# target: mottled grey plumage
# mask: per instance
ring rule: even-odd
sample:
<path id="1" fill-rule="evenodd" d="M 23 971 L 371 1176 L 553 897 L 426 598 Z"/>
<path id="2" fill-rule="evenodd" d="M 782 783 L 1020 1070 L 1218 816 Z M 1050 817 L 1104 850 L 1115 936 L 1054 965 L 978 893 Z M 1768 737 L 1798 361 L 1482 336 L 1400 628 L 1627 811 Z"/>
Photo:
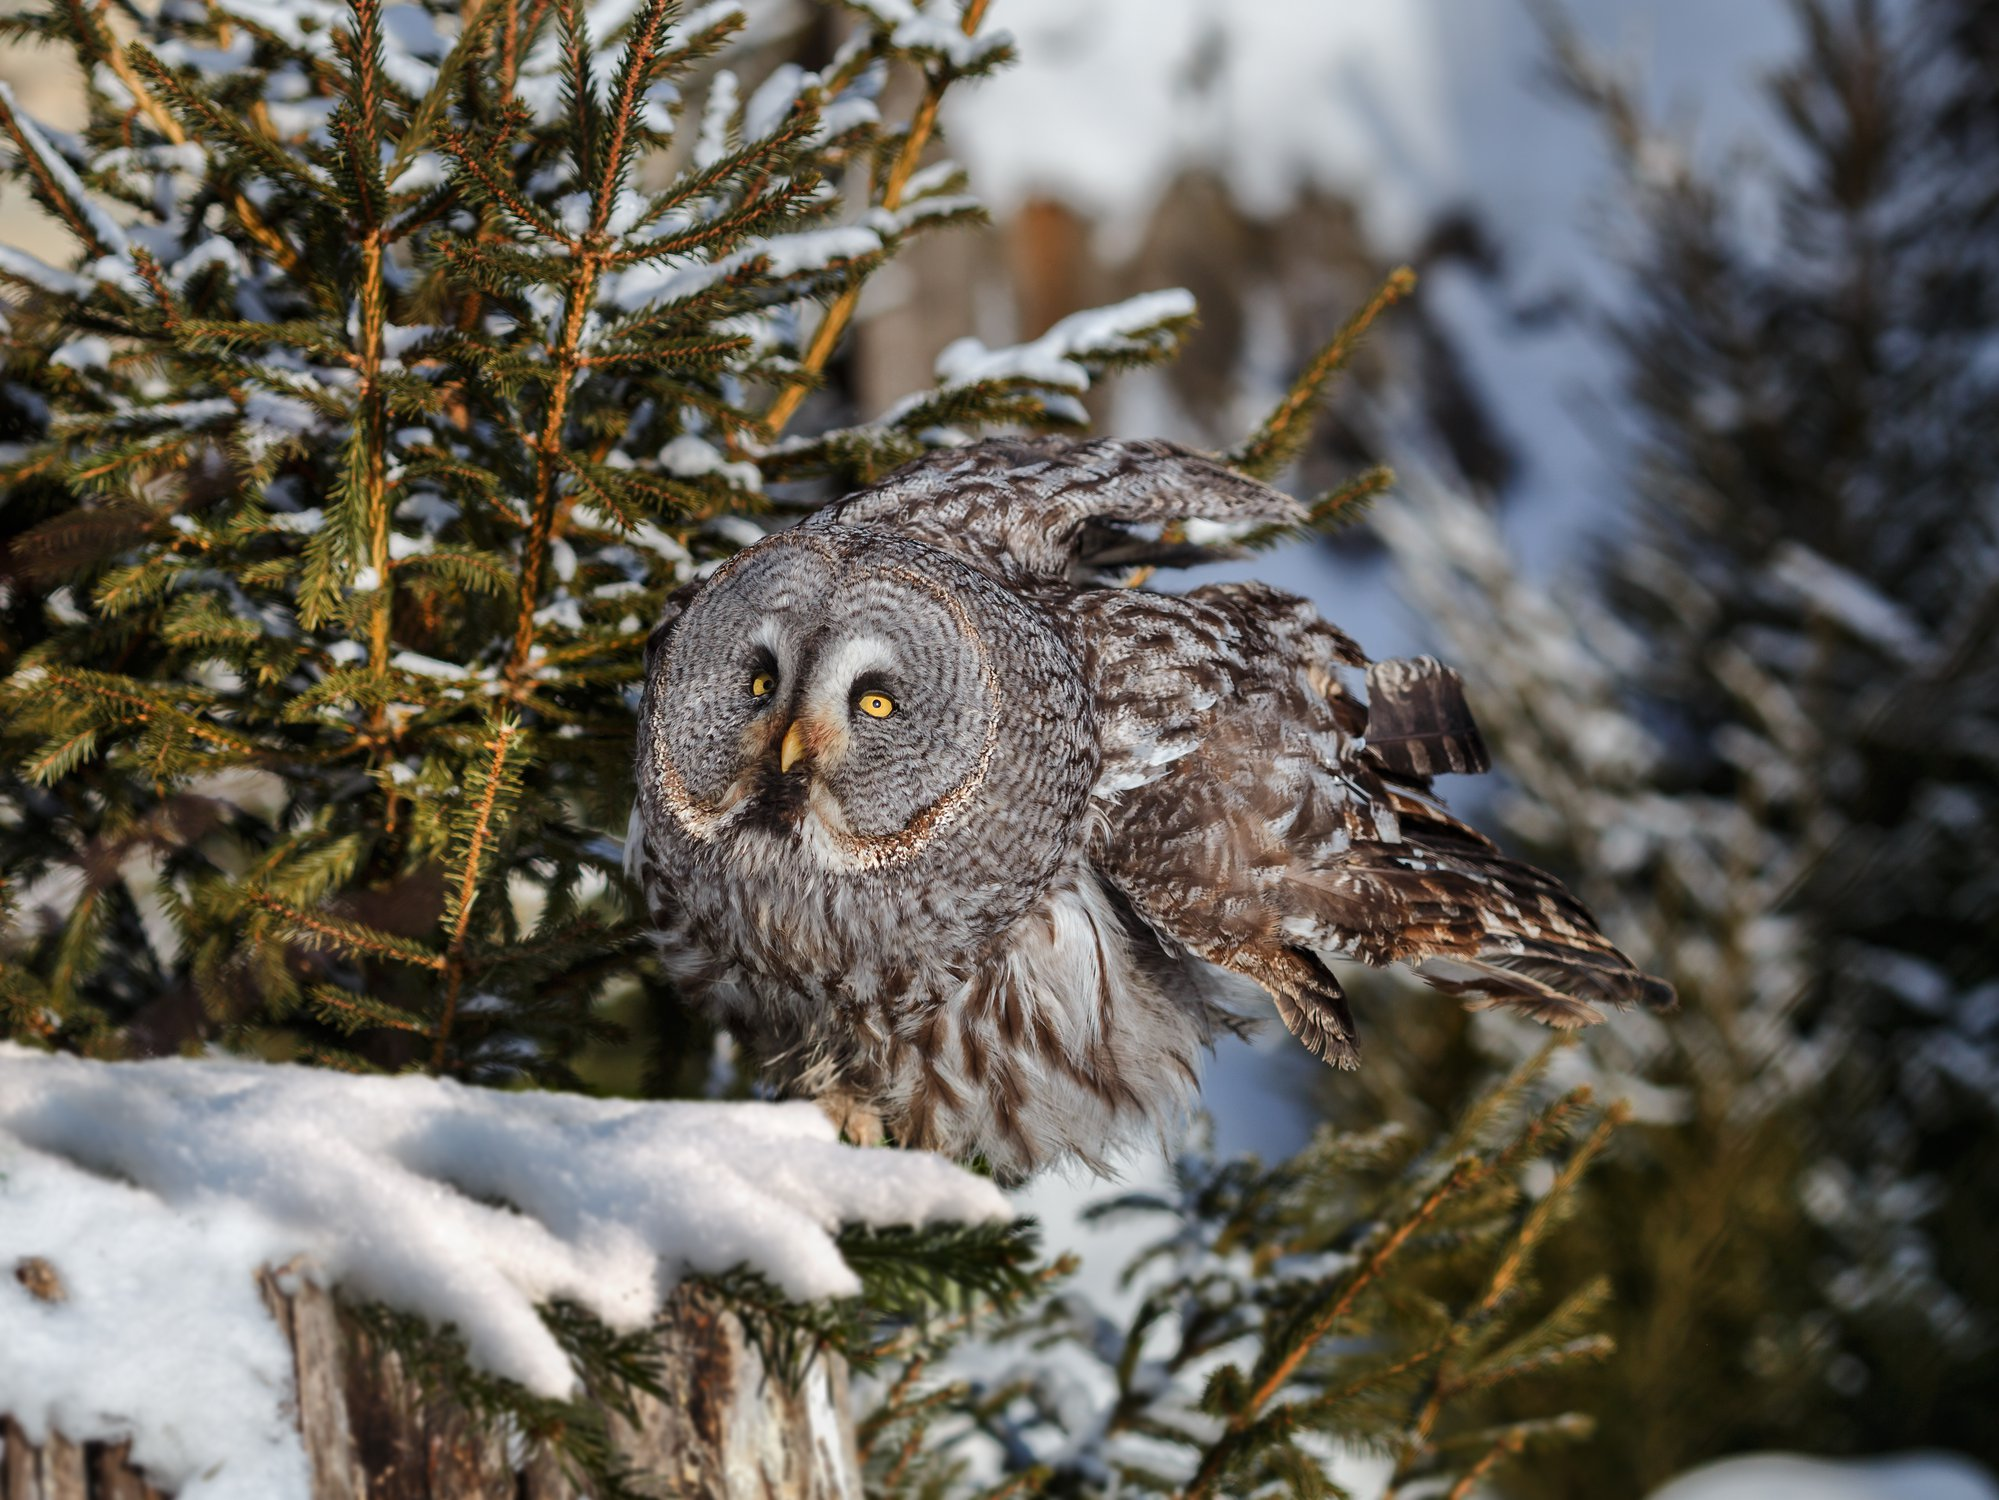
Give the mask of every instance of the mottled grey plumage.
<path id="1" fill-rule="evenodd" d="M 1123 1140 L 1165 1126 L 1191 1102 L 1201 1049 L 1242 1020 L 1223 981 L 1237 975 L 1270 994 L 1285 1024 L 1320 1058 L 1352 1067 L 1357 1035 L 1330 961 L 1401 962 L 1441 989 L 1570 1027 L 1599 1019 L 1596 1003 L 1671 1003 L 1670 989 L 1634 970 L 1555 879 L 1503 856 L 1429 796 L 1428 773 L 1485 768 L 1485 753 L 1454 673 L 1427 659 L 1376 665 L 1304 602 L 1257 584 L 1208 585 L 1177 597 L 1108 585 L 1100 569 L 1218 555 L 1228 531 L 1301 522 L 1296 501 L 1166 442 L 1003 440 L 932 454 L 745 551 L 680 596 L 650 646 L 629 857 L 679 981 L 748 1044 L 783 1088 L 871 1108 L 901 1142 L 985 1157 L 1007 1177 L 1071 1154 L 1100 1167 Z"/>

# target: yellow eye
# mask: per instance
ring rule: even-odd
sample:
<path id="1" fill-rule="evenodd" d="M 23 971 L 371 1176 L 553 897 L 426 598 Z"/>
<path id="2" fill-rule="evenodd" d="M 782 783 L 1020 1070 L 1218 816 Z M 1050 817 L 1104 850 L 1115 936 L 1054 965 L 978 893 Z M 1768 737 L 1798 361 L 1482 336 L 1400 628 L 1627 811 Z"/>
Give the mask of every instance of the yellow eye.
<path id="1" fill-rule="evenodd" d="M 893 701 L 885 693 L 872 691 L 861 694 L 858 701 L 859 706 L 863 712 L 871 717 L 879 719 L 888 717 L 894 710 Z"/>
<path id="2" fill-rule="evenodd" d="M 767 697 L 775 688 L 775 678 L 771 673 L 761 672 L 752 677 L 751 690 L 754 697 L 760 698 Z"/>

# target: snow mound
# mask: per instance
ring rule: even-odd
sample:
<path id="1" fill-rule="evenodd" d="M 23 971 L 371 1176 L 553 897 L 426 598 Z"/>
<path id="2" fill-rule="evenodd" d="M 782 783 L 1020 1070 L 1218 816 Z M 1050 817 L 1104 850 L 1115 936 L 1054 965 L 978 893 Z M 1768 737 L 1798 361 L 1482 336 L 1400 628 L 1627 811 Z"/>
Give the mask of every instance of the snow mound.
<path id="1" fill-rule="evenodd" d="M 458 1328 L 481 1365 L 551 1397 L 574 1394 L 574 1373 L 534 1309 L 554 1297 L 577 1301 L 620 1330 L 642 1327 L 680 1276 L 751 1266 L 798 1300 L 852 1294 L 860 1287 L 833 1239 L 839 1226 L 981 1221 L 1011 1217 L 998 1189 L 934 1155 L 845 1147 L 815 1105 L 638 1102 L 476 1089 L 424 1077 L 358 1077 L 299 1067 L 223 1061 L 92 1062 L 0 1044 L 0 1406 L 38 1442 L 53 1428 L 76 1441 L 133 1437 L 133 1461 L 185 1500 L 265 1500 L 308 1493 L 305 1458 L 288 1413 L 290 1353 L 259 1297 L 255 1272 L 297 1260 L 321 1281 Z M 60 1282 L 61 1300 L 42 1300 L 13 1271 L 32 1258 L 47 1262 Z"/>
<path id="2" fill-rule="evenodd" d="M 1707 1464 L 1677 1478 L 1653 1493 L 1651 1500 L 1999 1500 L 1999 1485 L 1984 1469 L 1954 1454 L 1922 1453 L 1859 1461 L 1831 1461 L 1784 1454 L 1759 1454 Z"/>

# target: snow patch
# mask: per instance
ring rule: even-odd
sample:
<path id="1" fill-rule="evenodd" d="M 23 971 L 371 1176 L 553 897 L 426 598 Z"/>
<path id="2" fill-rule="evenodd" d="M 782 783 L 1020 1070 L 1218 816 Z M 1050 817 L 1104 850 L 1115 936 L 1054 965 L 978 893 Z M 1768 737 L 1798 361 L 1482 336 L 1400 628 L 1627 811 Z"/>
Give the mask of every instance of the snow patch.
<path id="1" fill-rule="evenodd" d="M 260 462 L 271 451 L 303 437 L 318 434 L 325 425 L 316 409 L 298 397 L 253 390 L 245 398 L 242 409 L 243 419 L 238 438 L 252 462 Z"/>
<path id="2" fill-rule="evenodd" d="M 402 169 L 390 185 L 395 191 L 408 193 L 425 192 L 445 184 L 449 179 L 449 172 L 444 158 L 439 153 L 423 152 L 412 158 Z"/>
<path id="3" fill-rule="evenodd" d="M 80 297 L 88 295 L 95 285 L 91 280 L 49 265 L 34 256 L 10 246 L 0 245 L 0 275 L 7 275 L 55 295 Z"/>
<path id="4" fill-rule="evenodd" d="M 1105 355 L 1129 350 L 1144 332 L 1170 320 L 1193 316 L 1195 300 L 1184 288 L 1145 293 L 1114 305 L 1080 311 L 1060 320 L 1033 342 L 992 350 L 972 336 L 956 340 L 937 356 L 936 374 L 946 385 L 956 386 L 994 380 L 1019 379 L 1080 391 L 1089 388 L 1089 373 L 1077 360 L 1079 356 Z"/>
<path id="5" fill-rule="evenodd" d="M 466 667 L 404 649 L 389 659 L 389 667 L 411 674 L 437 680 L 457 681 L 466 679 L 470 675 Z"/>
<path id="6" fill-rule="evenodd" d="M 63 343 L 49 357 L 50 364 L 70 368 L 80 372 L 108 368 L 112 353 L 109 341 L 97 335 L 83 335 Z"/>
<path id="7" fill-rule="evenodd" d="M 234 277 L 246 274 L 247 268 L 239 252 L 231 242 L 218 236 L 211 236 L 175 261 L 167 273 L 168 284 L 175 291 L 184 291 L 193 278 L 212 267 L 225 267 Z"/>
<path id="8" fill-rule="evenodd" d="M 775 134 L 790 115 L 801 95 L 818 84 L 818 75 L 808 72 L 796 63 L 787 62 L 779 64 L 752 94 L 743 109 L 742 133 L 745 140 L 761 140 Z"/>
<path id="9" fill-rule="evenodd" d="M 633 311 L 643 307 L 669 305 L 700 293 L 761 257 L 773 277 L 784 278 L 827 269 L 836 263 L 876 254 L 884 247 L 879 232 L 864 226 L 845 224 L 752 240 L 720 260 L 676 267 L 660 264 L 642 265 L 606 279 L 608 300 L 621 310 Z"/>
<path id="10" fill-rule="evenodd" d="M 1762 1454 L 1724 1460 L 1695 1469 L 1654 1492 L 1650 1500 L 1999 1500 L 1999 1484 L 1983 1469 L 1961 1456 L 1937 1453 L 1840 1462 L 1782 1454 Z"/>
<path id="11" fill-rule="evenodd" d="M 736 489 L 751 492 L 761 491 L 761 471 L 755 463 L 747 461 L 731 461 L 718 449 L 701 437 L 691 434 L 683 434 L 671 440 L 659 451 L 659 462 L 669 473 L 686 478 L 717 476 Z"/>
<path id="12" fill-rule="evenodd" d="M 323 527 L 325 516 L 321 507 L 310 507 L 300 511 L 271 514 L 266 523 L 270 529 L 305 535 L 315 534 Z"/>
<path id="13" fill-rule="evenodd" d="M 713 77 L 704 106 L 700 130 L 693 152 L 693 161 L 696 168 L 705 170 L 729 154 L 731 129 L 739 107 L 739 82 L 733 70 L 722 69 Z"/>
<path id="14" fill-rule="evenodd" d="M 270 32 L 301 51 L 317 57 L 333 57 L 335 31 L 349 29 L 346 8 L 323 0 L 223 0 L 218 8 L 239 19 Z"/>
<path id="15" fill-rule="evenodd" d="M 1922 629 L 1895 603 L 1862 578 L 1796 541 L 1786 540 L 1775 549 L 1770 568 L 1775 580 L 1820 614 L 1904 661 L 1916 661 L 1929 646 Z"/>

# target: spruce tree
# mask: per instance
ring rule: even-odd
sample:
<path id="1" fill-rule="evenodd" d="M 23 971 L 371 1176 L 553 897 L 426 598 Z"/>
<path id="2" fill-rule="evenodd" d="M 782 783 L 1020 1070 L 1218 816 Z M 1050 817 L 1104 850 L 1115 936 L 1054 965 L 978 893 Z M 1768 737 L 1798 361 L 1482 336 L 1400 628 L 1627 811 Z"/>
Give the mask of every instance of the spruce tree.
<path id="1" fill-rule="evenodd" d="M 564 1082 L 606 975 L 633 963 L 633 923 L 615 893 L 642 641 L 668 590 L 754 532 L 768 482 L 878 467 L 941 421 L 1036 416 L 1048 391 L 1029 375 L 940 392 L 869 432 L 781 443 L 782 424 L 825 365 L 826 343 L 808 348 L 803 307 L 835 299 L 813 332 L 829 340 L 862 279 L 908 237 L 973 214 L 946 170 L 912 173 L 943 87 L 1006 58 L 1005 39 L 868 11 L 822 73 L 784 65 L 747 93 L 725 68 L 688 102 L 681 83 L 743 24 L 736 6 L 340 7 L 167 7 L 126 43 L 96 9 L 60 6 L 10 19 L 11 36 L 76 48 L 91 84 L 91 123 L 80 140 L 61 140 L 0 98 L 17 180 L 76 234 L 78 266 L 50 268 L 10 251 L 0 272 L 24 292 L 7 349 L 16 442 L 3 474 L 18 582 L 9 605 L 8 737 L 21 777 L 4 836 L 7 890 L 17 902 L 53 877 L 61 899 L 32 909 L 5 983 L 10 1029 L 100 1051 L 217 1039 L 277 1056 Z M 1171 347 L 1171 307 L 1106 348 L 1075 351 L 1074 378 Z M 883 125 L 874 102 L 892 65 L 921 70 L 927 103 L 907 128 Z"/>
<path id="2" fill-rule="evenodd" d="M 946 349 L 935 382 L 866 423 L 796 432 L 871 274 L 913 236 L 980 218 L 950 162 L 926 159 L 944 90 L 1009 59 L 979 0 L 957 11 L 879 0 L 844 7 L 843 40 L 811 69 L 783 61 L 748 88 L 728 64 L 743 13 L 727 0 L 682 12 L 663 0 L 438 0 L 173 0 L 156 11 L 59 1 L 0 22 L 11 41 L 73 50 L 88 80 L 89 123 L 74 137 L 43 127 L 0 92 L 7 174 L 75 237 L 66 266 L 0 248 L 8 295 L 0 463 L 6 575 L 1 595 L 0 1016 L 11 1039 L 108 1058 L 212 1047 L 345 1069 L 429 1071 L 483 1084 L 601 1087 L 636 1046 L 608 1018 L 614 993 L 655 1038 L 647 1090 L 698 1088 L 706 1046 L 644 954 L 641 914 L 620 869 L 643 642 L 669 591 L 824 495 L 993 425 L 1061 430 L 1082 420 L 1077 395 L 1107 371 L 1169 356 L 1194 309 L 1171 291 L 1055 325 L 1023 350 Z M 851 1305 L 796 1308 L 746 1274 L 712 1282 L 784 1372 L 831 1349 L 891 1373 L 872 1427 L 874 1479 L 885 1494 L 980 1488 L 933 1417 L 997 1442 L 1000 1493 L 1327 1493 L 1335 1439 L 1388 1453 L 1398 1489 L 1449 1478 L 1464 1495 L 1499 1463 L 1584 1424 L 1496 1411 L 1487 1393 L 1601 1354 L 1595 1284 L 1537 1292 L 1530 1274 L 1613 1120 L 1580 1093 L 1543 1090 L 1530 1068 L 1441 1133 L 1327 1136 L 1290 1164 L 1188 1162 L 1177 1201 L 1144 1204 L 1172 1226 L 1138 1321 L 1106 1341 L 1058 1291 L 1061 1264 L 1028 1276 L 1026 1230 L 845 1237 L 867 1291 Z M 602 1411 L 650 1380 L 643 1348 L 551 1306 L 599 1406 L 557 1410 L 473 1368 L 452 1334 L 365 1306 L 350 1315 L 419 1378 L 530 1443 L 551 1443 L 599 1494 L 625 1487 Z M 1116 1404 L 1052 1460 L 1021 1434 L 1060 1426 L 1003 1393 L 925 1376 L 957 1341 L 1020 1337 L 1053 1377 L 1043 1338 L 1110 1360 Z M 1331 344 L 1234 460 L 1266 474 L 1294 450 L 1312 405 L 1375 313 L 1409 288 L 1401 276 Z M 917 84 L 908 120 L 884 119 L 881 101 L 896 74 Z M 1384 485 L 1372 473 L 1320 501 L 1327 519 Z"/>

